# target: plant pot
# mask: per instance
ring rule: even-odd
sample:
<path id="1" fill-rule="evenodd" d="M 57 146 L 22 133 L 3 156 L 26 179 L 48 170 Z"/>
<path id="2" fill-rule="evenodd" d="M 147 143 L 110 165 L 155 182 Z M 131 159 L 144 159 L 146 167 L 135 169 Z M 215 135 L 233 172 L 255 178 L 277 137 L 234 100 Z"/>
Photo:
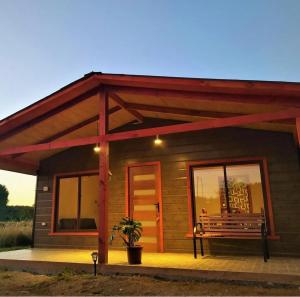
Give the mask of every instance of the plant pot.
<path id="1" fill-rule="evenodd" d="M 143 247 L 141 246 L 135 246 L 133 247 L 127 247 L 127 251 L 128 263 L 131 264 L 141 264 L 142 251 Z"/>

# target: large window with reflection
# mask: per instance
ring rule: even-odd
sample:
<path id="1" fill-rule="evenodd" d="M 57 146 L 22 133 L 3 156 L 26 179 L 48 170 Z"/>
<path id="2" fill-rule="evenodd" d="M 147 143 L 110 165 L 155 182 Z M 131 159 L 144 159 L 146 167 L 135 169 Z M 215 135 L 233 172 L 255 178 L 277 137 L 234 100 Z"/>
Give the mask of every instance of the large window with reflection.
<path id="1" fill-rule="evenodd" d="M 228 214 L 259 214 L 265 211 L 264 198 L 264 188 L 262 176 L 262 169 L 260 163 L 225 163 L 227 164 L 205 165 L 196 165 L 191 168 L 192 172 L 192 185 L 194 218 L 197 222 L 200 215 L 205 214 L 212 216 L 222 216 Z"/>
<path id="2" fill-rule="evenodd" d="M 55 231 L 60 232 L 83 232 L 96 231 L 98 224 L 98 210 L 99 188 L 98 175 L 82 175 L 76 176 L 57 177 L 56 184 L 56 204 L 55 215 L 56 219 L 55 226 Z"/>

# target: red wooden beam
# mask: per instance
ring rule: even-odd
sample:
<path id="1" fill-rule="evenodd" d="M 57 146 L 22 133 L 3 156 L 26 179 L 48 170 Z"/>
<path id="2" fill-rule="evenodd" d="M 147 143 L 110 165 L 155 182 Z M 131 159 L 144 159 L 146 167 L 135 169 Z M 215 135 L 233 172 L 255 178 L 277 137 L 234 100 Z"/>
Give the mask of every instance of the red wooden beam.
<path id="1" fill-rule="evenodd" d="M 15 128 L 4 133 L 0 135 L 0 141 L 2 141 L 27 129 L 41 122 L 58 113 L 62 112 L 67 109 L 72 107 L 77 104 L 83 101 L 96 94 L 99 88 L 97 87 L 75 98 L 71 101 L 65 103 L 55 108 L 50 110 L 43 114 L 27 122 L 22 125 Z"/>
<path id="2" fill-rule="evenodd" d="M 108 126 L 108 96 L 105 91 L 101 91 L 99 95 L 99 136 L 103 138 L 100 142 L 99 165 L 99 208 L 98 245 L 99 264 L 106 264 L 108 261 L 108 196 L 109 164 L 109 145 L 108 141 L 104 137 L 107 135 L 109 129 Z"/>
<path id="3" fill-rule="evenodd" d="M 297 144 L 299 148 L 300 146 L 300 117 L 297 117 L 296 120 L 296 125 L 297 139 Z"/>
<path id="4" fill-rule="evenodd" d="M 94 144 L 100 141 L 100 137 L 96 136 L 91 136 L 93 137 L 88 137 L 75 139 L 67 140 L 56 141 L 40 144 L 36 144 L 18 147 L 11 148 L 0 151 L 0 156 L 11 155 L 15 154 L 32 152 L 39 151 L 43 151 L 48 150 L 65 148 L 77 146 L 81 146 L 85 145 Z"/>
<path id="5" fill-rule="evenodd" d="M 40 143 L 50 142 L 62 137 L 73 132 L 90 124 L 94 122 L 98 121 L 99 117 L 98 115 L 91 117 L 75 125 L 57 133 L 54 135 L 39 142 Z M 121 109 L 119 106 L 115 106 L 109 110 L 109 115 L 114 113 L 120 110 Z"/>
<path id="6" fill-rule="evenodd" d="M 212 118 L 217 118 L 221 117 L 221 118 L 225 117 L 241 115 L 240 113 L 221 112 L 215 111 L 198 110 L 192 109 L 187 109 L 174 107 L 164 106 L 150 105 L 135 103 L 127 103 L 127 107 L 134 110 L 149 111 L 162 113 L 175 114 L 194 116 Z"/>
<path id="7" fill-rule="evenodd" d="M 213 93 L 194 91 L 185 91 L 175 90 L 157 89 L 137 87 L 115 86 L 106 86 L 109 92 L 115 93 L 119 93 L 138 95 L 142 95 L 153 96 L 163 98 L 170 100 L 173 98 L 188 100 L 190 99 L 202 101 L 221 102 L 234 102 L 238 103 L 261 104 L 275 104 L 284 106 L 295 107 L 300 107 L 300 97 L 285 96 L 265 95 L 246 95 L 222 93 Z"/>
<path id="8" fill-rule="evenodd" d="M 102 135 L 77 139 L 57 141 L 41 144 L 18 147 L 10 148 L 0 151 L 0 156 L 29 152 L 46 150 L 64 148 L 98 143 L 102 141 L 115 141 L 136 138 L 152 136 L 159 134 L 161 135 L 166 134 L 178 133 L 201 130 L 234 126 L 239 126 L 262 122 L 267 122 L 271 121 L 298 118 L 300 117 L 300 109 L 290 109 L 281 111 L 264 113 L 247 115 L 216 119 L 212 119 L 196 122 L 172 125 L 161 127 L 151 128 L 108 134 L 105 136 Z"/>
<path id="9" fill-rule="evenodd" d="M 300 109 L 290 109 L 282 111 L 265 113 L 246 115 L 239 116 L 227 118 L 215 119 L 208 120 L 197 122 L 180 124 L 161 127 L 143 129 L 131 131 L 121 132 L 107 135 L 108 141 L 115 141 L 135 138 L 177 133 L 192 131 L 205 130 L 209 129 L 226 127 L 246 125 L 261 122 L 265 122 L 277 120 L 281 120 L 293 118 L 300 117 Z"/>
<path id="10" fill-rule="evenodd" d="M 185 115 L 201 117 L 210 118 L 223 118 L 244 115 L 240 113 L 212 111 L 202 110 L 188 109 L 173 107 L 165 106 L 149 105 L 137 103 L 127 103 L 128 108 L 136 110 L 149 111 L 163 113 L 174 114 Z M 294 124 L 294 122 L 290 120 L 282 120 L 280 121 L 274 121 L 276 122 L 288 124 Z"/>
<path id="11" fill-rule="evenodd" d="M 94 116 L 73 126 L 63 130 L 49 137 L 42 140 L 35 144 L 41 144 L 49 142 L 51 142 L 64 136 L 73 132 L 90 124 L 94 122 L 98 121 L 99 117 L 98 115 Z M 116 112 L 121 109 L 119 106 L 115 106 L 109 110 L 109 114 L 112 114 Z M 25 153 L 19 153 L 21 154 L 17 154 L 14 156 L 12 157 L 16 158 L 24 154 Z"/>
<path id="12" fill-rule="evenodd" d="M 118 105 L 129 112 L 138 122 L 142 122 L 144 121 L 144 117 L 138 112 L 129 108 L 128 107 L 127 103 L 119 96 L 118 95 L 113 93 L 109 93 L 109 97 L 113 99 Z"/>

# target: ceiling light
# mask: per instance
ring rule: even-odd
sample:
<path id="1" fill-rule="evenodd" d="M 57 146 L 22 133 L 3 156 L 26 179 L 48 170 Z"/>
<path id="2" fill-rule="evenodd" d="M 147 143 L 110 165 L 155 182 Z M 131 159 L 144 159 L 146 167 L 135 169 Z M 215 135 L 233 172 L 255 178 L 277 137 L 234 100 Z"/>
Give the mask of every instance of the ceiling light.
<path id="1" fill-rule="evenodd" d="M 154 143 L 156 146 L 160 146 L 162 143 L 162 141 L 159 137 L 159 135 L 156 135 L 156 140 L 155 138 Z"/>
<path id="2" fill-rule="evenodd" d="M 97 144 L 93 149 L 95 153 L 99 153 L 101 149 L 99 145 Z"/>

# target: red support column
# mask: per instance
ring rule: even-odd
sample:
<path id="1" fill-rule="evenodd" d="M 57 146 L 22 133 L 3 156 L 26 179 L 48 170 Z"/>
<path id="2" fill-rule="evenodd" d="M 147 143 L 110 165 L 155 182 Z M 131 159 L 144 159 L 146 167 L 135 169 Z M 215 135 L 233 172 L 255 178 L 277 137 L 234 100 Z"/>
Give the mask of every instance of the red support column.
<path id="1" fill-rule="evenodd" d="M 99 165 L 99 182 L 100 186 L 99 191 L 99 220 L 98 233 L 99 231 L 98 240 L 98 254 L 99 264 L 106 264 L 108 261 L 108 183 L 109 161 L 109 143 L 105 139 L 100 142 Z M 105 136 L 108 131 L 108 97 L 106 91 L 100 91 L 99 95 L 99 136 Z"/>
<path id="2" fill-rule="evenodd" d="M 297 144 L 299 148 L 300 146 L 300 117 L 296 118 L 296 128 L 297 140 Z"/>

